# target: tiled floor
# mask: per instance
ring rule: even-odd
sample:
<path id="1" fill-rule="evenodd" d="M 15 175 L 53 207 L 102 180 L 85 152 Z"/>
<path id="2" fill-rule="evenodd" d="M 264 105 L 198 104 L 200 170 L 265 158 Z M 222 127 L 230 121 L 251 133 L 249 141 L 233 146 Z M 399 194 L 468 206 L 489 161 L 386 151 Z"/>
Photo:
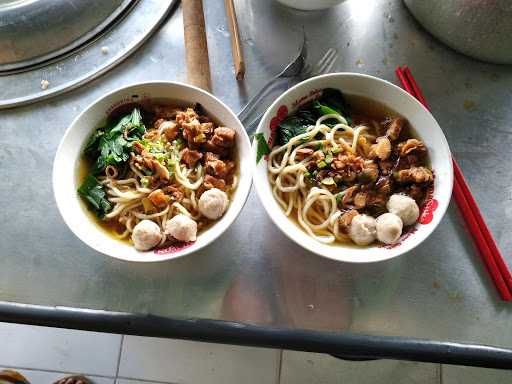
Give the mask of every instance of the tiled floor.
<path id="1" fill-rule="evenodd" d="M 19 371 L 34 384 L 49 384 L 69 373 L 84 373 L 96 384 L 150 384 L 154 383 L 193 384 L 205 383 L 240 384 L 257 384 L 355 383 L 359 384 L 374 383 L 451 384 L 512 383 L 512 371 L 505 371 L 391 361 L 349 362 L 318 354 L 241 347 L 162 339 L 126 336 L 0 323 L 0 368 L 13 368 Z"/>

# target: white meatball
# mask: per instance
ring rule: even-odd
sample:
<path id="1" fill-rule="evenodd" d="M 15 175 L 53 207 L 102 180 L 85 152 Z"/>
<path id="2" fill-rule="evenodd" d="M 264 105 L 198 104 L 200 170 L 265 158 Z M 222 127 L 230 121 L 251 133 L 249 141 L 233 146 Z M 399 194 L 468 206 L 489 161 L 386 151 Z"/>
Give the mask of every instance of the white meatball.
<path id="1" fill-rule="evenodd" d="M 359 214 L 352 219 L 349 230 L 349 236 L 356 244 L 361 245 L 367 245 L 373 242 L 376 238 L 376 223 L 374 218 L 370 216 L 362 214 Z"/>
<path id="2" fill-rule="evenodd" d="M 176 239 L 182 241 L 195 241 L 197 233 L 197 223 L 188 216 L 183 214 L 178 214 L 166 222 L 165 229 L 165 233 L 170 235 Z"/>
<path id="3" fill-rule="evenodd" d="M 389 244 L 395 243 L 401 235 L 403 226 L 403 222 L 398 215 L 391 213 L 386 213 L 376 218 L 376 224 L 377 236 L 378 240 L 384 243 Z"/>
<path id="4" fill-rule="evenodd" d="M 156 246 L 160 242 L 162 235 L 159 226 L 151 220 L 142 220 L 134 227 L 132 233 L 131 238 L 136 249 L 142 251 L 146 251 Z"/>
<path id="5" fill-rule="evenodd" d="M 227 194 L 219 189 L 213 188 L 204 192 L 199 199 L 198 205 L 200 213 L 211 220 L 217 219 L 223 215 L 227 208 L 229 203 Z"/>
<path id="6" fill-rule="evenodd" d="M 419 208 L 414 199 L 408 196 L 399 194 L 395 194 L 390 197 L 387 203 L 387 210 L 390 212 L 395 214 L 400 217 L 404 225 L 406 226 L 414 224 L 418 220 L 419 214 Z"/>

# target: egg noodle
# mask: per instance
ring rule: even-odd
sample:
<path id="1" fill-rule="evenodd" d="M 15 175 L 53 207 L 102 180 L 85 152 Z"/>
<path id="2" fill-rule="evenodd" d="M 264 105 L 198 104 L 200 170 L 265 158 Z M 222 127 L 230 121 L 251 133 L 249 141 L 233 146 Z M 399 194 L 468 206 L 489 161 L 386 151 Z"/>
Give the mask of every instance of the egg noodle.
<path id="1" fill-rule="evenodd" d="M 304 148 L 316 150 L 320 147 L 341 153 L 352 153 L 365 158 L 367 154 L 367 143 L 375 141 L 375 137 L 368 132 L 372 129 L 364 124 L 353 128 L 349 126 L 345 118 L 337 114 L 329 114 L 321 117 L 303 133 L 291 138 L 285 145 L 274 147 L 269 155 L 267 164 L 269 179 L 272 186 L 273 195 L 287 216 L 294 218 L 299 224 L 310 236 L 323 243 L 332 243 L 336 241 L 344 243 L 351 242 L 348 235 L 340 231 L 338 219 L 342 213 L 337 207 L 337 199 L 341 198 L 347 190 L 334 194 L 325 186 L 320 183 L 316 186 L 311 186 L 306 177 L 308 171 L 305 165 L 314 158 L 309 156 L 301 160 L 297 160 L 297 151 Z M 330 127 L 323 122 L 331 119 L 335 119 L 338 123 Z"/>

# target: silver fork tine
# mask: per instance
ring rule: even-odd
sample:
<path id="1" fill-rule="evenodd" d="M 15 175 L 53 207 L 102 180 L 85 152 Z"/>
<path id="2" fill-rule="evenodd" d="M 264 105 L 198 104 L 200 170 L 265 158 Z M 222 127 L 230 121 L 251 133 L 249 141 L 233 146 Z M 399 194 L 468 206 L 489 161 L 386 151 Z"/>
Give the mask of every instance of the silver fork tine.
<path id="1" fill-rule="evenodd" d="M 316 63 L 315 68 L 317 70 L 320 68 L 332 53 L 334 51 L 333 48 L 329 48 L 324 54 L 320 60 Z"/>
<path id="2" fill-rule="evenodd" d="M 315 72 L 315 74 L 319 74 L 327 72 L 332 66 L 333 64 L 336 60 L 338 56 L 336 49 L 330 48 L 324 55 L 320 61 L 318 63 Z"/>
<path id="3" fill-rule="evenodd" d="M 306 64 L 301 71 L 302 79 L 307 79 L 307 78 L 327 73 L 331 70 L 333 66 L 336 62 L 339 56 L 337 50 L 333 48 L 329 48 L 322 57 L 313 67 L 309 64 Z M 251 134 L 255 131 L 264 113 L 265 112 L 261 112 L 257 117 L 250 122 L 246 128 L 247 132 Z"/>
<path id="4" fill-rule="evenodd" d="M 333 56 L 332 54 L 329 58 L 324 64 L 318 74 L 328 73 L 331 69 L 335 63 L 338 57 L 338 54 L 336 53 L 335 52 Z"/>

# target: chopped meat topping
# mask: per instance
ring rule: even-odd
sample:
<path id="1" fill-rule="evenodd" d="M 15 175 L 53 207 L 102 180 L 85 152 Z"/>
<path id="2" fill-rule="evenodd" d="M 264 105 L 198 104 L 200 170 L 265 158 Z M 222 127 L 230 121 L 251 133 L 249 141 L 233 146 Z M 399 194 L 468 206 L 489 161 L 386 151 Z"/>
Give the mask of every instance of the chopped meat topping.
<path id="1" fill-rule="evenodd" d="M 424 167 L 411 167 L 411 168 L 399 171 L 395 174 L 395 178 L 398 182 L 402 183 L 406 183 L 410 182 L 415 183 L 428 183 L 433 181 L 433 177 L 432 172 L 428 169 Z"/>
<path id="2" fill-rule="evenodd" d="M 163 188 L 162 189 L 163 192 L 167 194 L 171 201 L 174 201 L 179 202 L 183 199 L 184 195 L 183 191 L 178 188 L 174 186 L 170 185 Z"/>
<path id="3" fill-rule="evenodd" d="M 227 189 L 226 188 L 226 183 L 223 179 L 219 179 L 214 177 L 210 175 L 206 175 L 204 179 L 204 186 L 208 189 L 217 188 L 223 190 Z"/>
<path id="4" fill-rule="evenodd" d="M 200 152 L 195 150 L 191 150 L 188 148 L 186 148 L 181 151 L 181 160 L 186 163 L 190 168 L 194 167 L 197 163 L 203 156 L 204 155 Z"/>
<path id="5" fill-rule="evenodd" d="M 355 195 L 354 200 L 354 207 L 357 209 L 361 209 L 365 207 L 366 206 L 367 194 L 366 192 L 359 192 Z"/>
<path id="6" fill-rule="evenodd" d="M 301 148 L 296 151 L 296 155 L 295 158 L 300 161 L 312 155 L 314 151 L 310 148 Z"/>
<path id="7" fill-rule="evenodd" d="M 166 206 L 169 202 L 170 198 L 164 194 L 164 193 L 161 189 L 157 189 L 149 194 L 148 198 L 154 206 L 161 208 Z"/>
<path id="8" fill-rule="evenodd" d="M 210 142 L 214 145 L 220 147 L 225 148 L 229 148 L 234 145 L 235 135 L 235 131 L 232 129 L 224 127 L 219 127 L 214 130 L 214 134 Z"/>
<path id="9" fill-rule="evenodd" d="M 348 234 L 348 230 L 353 218 L 359 214 L 357 210 L 353 209 L 350 209 L 342 214 L 338 219 L 338 221 L 340 228 L 343 233 Z"/>
<path id="10" fill-rule="evenodd" d="M 362 170 L 364 166 L 364 162 L 362 158 L 349 153 L 346 154 L 339 154 L 332 162 L 331 166 L 342 179 L 345 182 L 349 182 L 354 181 L 356 177 Z"/>
<path id="11" fill-rule="evenodd" d="M 408 139 L 408 140 L 399 144 L 397 148 L 398 148 L 399 154 L 402 157 L 404 157 L 414 152 L 414 153 L 419 155 L 426 154 L 426 148 L 424 144 L 419 140 L 415 139 Z"/>
<path id="12" fill-rule="evenodd" d="M 388 126 L 386 133 L 386 136 L 392 141 L 394 141 L 398 139 L 400 135 L 402 129 L 406 122 L 406 120 L 400 117 L 399 117 L 392 119 Z"/>
<path id="13" fill-rule="evenodd" d="M 376 139 L 376 144 L 371 145 L 370 156 L 372 158 L 378 158 L 381 160 L 385 160 L 390 156 L 391 152 L 391 144 L 390 140 L 386 137 L 380 137 Z"/>

